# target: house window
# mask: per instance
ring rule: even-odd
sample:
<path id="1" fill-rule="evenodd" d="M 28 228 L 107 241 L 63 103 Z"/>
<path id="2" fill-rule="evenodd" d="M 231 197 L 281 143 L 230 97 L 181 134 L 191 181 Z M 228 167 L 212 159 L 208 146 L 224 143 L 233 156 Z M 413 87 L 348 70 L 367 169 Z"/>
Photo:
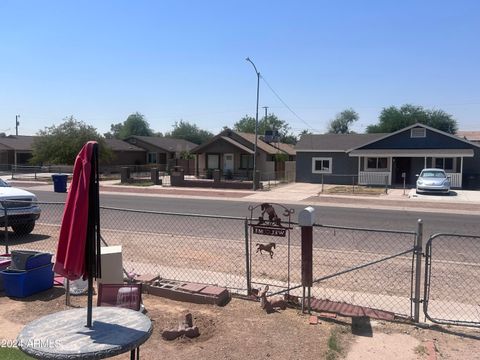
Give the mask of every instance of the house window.
<path id="1" fill-rule="evenodd" d="M 425 138 L 426 136 L 426 129 L 421 127 L 416 127 L 411 129 L 411 138 Z"/>
<path id="2" fill-rule="evenodd" d="M 366 158 L 366 168 L 369 170 L 386 170 L 388 166 L 388 159 L 384 157 L 380 158 L 374 158 L 368 157 L 370 158 Z"/>
<path id="3" fill-rule="evenodd" d="M 435 169 L 436 168 L 443 169 L 446 171 L 454 172 L 454 158 L 434 158 Z"/>
<path id="4" fill-rule="evenodd" d="M 247 154 L 241 154 L 240 157 L 240 169 L 253 169 L 253 155 Z"/>
<path id="5" fill-rule="evenodd" d="M 147 163 L 157 163 L 157 153 L 153 152 L 149 152 L 147 155 Z"/>
<path id="6" fill-rule="evenodd" d="M 325 158 L 316 157 L 312 158 L 312 173 L 332 173 L 332 158 Z"/>
<path id="7" fill-rule="evenodd" d="M 219 154 L 208 154 L 207 157 L 207 169 L 219 169 L 220 167 L 220 161 L 219 163 L 220 158 Z"/>

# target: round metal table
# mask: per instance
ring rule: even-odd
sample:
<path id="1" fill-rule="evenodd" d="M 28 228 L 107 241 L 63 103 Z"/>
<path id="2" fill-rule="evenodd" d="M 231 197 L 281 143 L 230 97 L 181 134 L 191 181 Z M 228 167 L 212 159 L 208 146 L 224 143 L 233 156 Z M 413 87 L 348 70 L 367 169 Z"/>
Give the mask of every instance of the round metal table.
<path id="1" fill-rule="evenodd" d="M 87 314 L 87 308 L 82 308 L 63 311 L 48 315 L 38 319 L 26 325 L 17 337 L 17 346 L 25 353 L 37 359 L 101 359 L 110 357 L 130 351 L 132 360 L 135 354 L 135 350 L 149 338 L 152 332 L 152 324 L 149 318 L 140 312 L 124 308 L 108 307 L 93 307 L 92 328 L 86 328 Z"/>

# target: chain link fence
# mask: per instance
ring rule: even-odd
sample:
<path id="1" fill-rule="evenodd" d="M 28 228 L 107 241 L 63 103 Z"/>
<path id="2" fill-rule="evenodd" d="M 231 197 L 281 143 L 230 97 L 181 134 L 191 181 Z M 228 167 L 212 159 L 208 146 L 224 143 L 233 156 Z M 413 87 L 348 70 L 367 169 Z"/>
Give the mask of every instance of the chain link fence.
<path id="1" fill-rule="evenodd" d="M 101 207 L 101 232 L 103 241 L 110 246 L 121 244 L 124 270 L 129 273 L 159 275 L 162 279 L 216 285 L 228 288 L 232 293 L 246 294 L 250 286 L 257 288 L 269 285 L 271 293 L 289 293 L 300 297 L 302 291 L 301 278 L 302 261 L 301 228 L 292 222 L 286 237 L 266 236 L 250 233 L 247 218 L 173 213 Z M 414 292 L 424 285 L 416 282 L 419 265 L 416 254 L 415 239 L 421 231 L 406 231 L 353 228 L 328 225 L 314 225 L 313 230 L 313 278 L 312 297 L 378 309 L 413 319 L 413 305 L 419 303 L 421 297 Z M 480 275 L 480 237 L 466 235 L 438 235 L 431 239 L 427 248 L 427 268 L 425 280 L 424 312 L 433 321 L 461 324 L 479 323 L 480 315 L 477 302 L 478 282 Z M 42 212 L 31 233 L 26 234 L 11 227 L 15 220 L 14 212 L 22 208 L 20 201 L 10 203 L 2 202 L 0 209 L 0 224 L 3 234 L 0 238 L 0 244 L 8 252 L 15 250 L 32 250 L 56 253 L 64 203 L 37 203 Z M 260 251 L 260 244 L 265 245 L 274 242 L 269 251 Z"/>
<path id="2" fill-rule="evenodd" d="M 429 320 L 439 323 L 447 324 L 480 326 L 480 308 L 478 297 L 480 290 L 480 236 L 449 234 L 438 234 L 432 236 L 426 244 L 426 261 L 424 307 L 424 313 Z"/>

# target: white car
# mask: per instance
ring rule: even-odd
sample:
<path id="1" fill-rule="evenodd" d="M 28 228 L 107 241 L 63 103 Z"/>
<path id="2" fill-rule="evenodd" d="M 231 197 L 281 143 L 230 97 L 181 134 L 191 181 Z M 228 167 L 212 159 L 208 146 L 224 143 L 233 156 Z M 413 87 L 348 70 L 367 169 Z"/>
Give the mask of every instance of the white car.
<path id="1" fill-rule="evenodd" d="M 418 178 L 416 184 L 416 192 L 421 193 L 432 192 L 449 194 L 450 190 L 450 179 L 447 175 L 443 169 L 429 168 L 423 169 Z"/>
<path id="2" fill-rule="evenodd" d="M 18 188 L 12 187 L 4 180 L 0 179 L 0 227 L 5 227 L 5 215 L 7 215 L 7 225 L 10 226 L 15 233 L 21 235 L 25 235 L 31 233 L 34 229 L 36 220 L 40 217 L 41 210 L 37 203 L 37 197 L 32 193 Z"/>

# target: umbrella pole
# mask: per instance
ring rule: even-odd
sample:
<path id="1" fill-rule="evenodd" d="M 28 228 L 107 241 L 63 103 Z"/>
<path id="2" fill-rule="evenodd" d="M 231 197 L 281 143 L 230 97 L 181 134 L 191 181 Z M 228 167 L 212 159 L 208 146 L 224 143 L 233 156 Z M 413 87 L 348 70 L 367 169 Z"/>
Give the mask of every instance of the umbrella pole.
<path id="1" fill-rule="evenodd" d="M 87 309 L 87 327 L 91 328 L 92 326 L 92 318 L 93 298 L 93 276 L 89 272 L 88 279 L 88 290 Z"/>

